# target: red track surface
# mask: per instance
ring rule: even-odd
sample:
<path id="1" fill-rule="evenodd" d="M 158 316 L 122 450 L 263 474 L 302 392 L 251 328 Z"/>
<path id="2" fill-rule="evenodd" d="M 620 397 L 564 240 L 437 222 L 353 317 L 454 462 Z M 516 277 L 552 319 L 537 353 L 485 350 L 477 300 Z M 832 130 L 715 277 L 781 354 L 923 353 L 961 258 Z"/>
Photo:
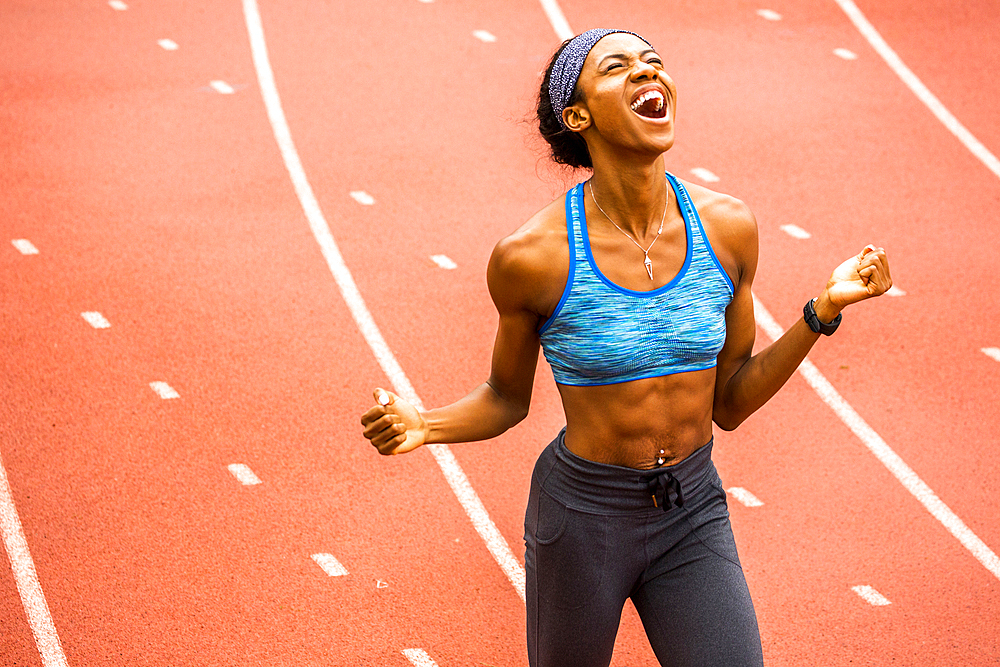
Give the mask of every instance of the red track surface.
<path id="1" fill-rule="evenodd" d="M 361 439 L 358 417 L 385 378 L 359 334 L 304 219 L 263 110 L 239 2 L 132 2 L 128 11 L 66 1 L 7 3 L 0 33 L 3 78 L 0 191 L 0 318 L 0 453 L 51 614 L 70 665 L 407 665 L 401 649 L 424 648 L 439 665 L 524 665 L 523 605 L 477 535 L 427 452 L 383 460 Z M 996 454 L 1000 366 L 979 349 L 1000 346 L 995 221 L 1000 184 L 902 85 L 831 0 L 771 4 L 785 19 L 765 22 L 750 2 L 563 1 L 571 26 L 628 25 L 658 45 L 679 88 L 678 146 L 668 155 L 668 167 L 683 178 L 703 166 L 722 177 L 716 187 L 747 200 L 760 220 L 761 259 L 755 293 L 787 327 L 841 259 L 873 239 L 889 250 L 901 296 L 851 308 L 839 333 L 817 346 L 811 358 L 846 399 L 989 547 L 1000 550 L 1000 461 Z M 263 3 L 261 11 L 279 90 L 306 172 L 375 320 L 427 405 L 453 400 L 486 377 L 495 321 L 483 275 L 491 245 L 575 180 L 548 166 L 528 123 L 537 76 L 558 41 L 536 0 Z M 755 510 L 729 503 L 770 665 L 987 665 L 1000 663 L 1000 584 L 899 484 L 798 376 L 739 431 L 717 436 L 717 464 L 727 486 L 744 486 L 766 502 Z M 864 0 L 859 6 L 914 71 L 993 153 L 1000 151 L 998 2 Z M 497 441 L 453 448 L 495 523 L 520 558 L 523 510 L 532 461 L 561 425 L 561 410 L 547 367 L 542 363 L 531 417 Z M 0 666 L 41 665 L 10 570 L 0 568 Z M 626 610 L 614 665 L 655 665 L 634 612 Z M 309 557 L 332 552 L 351 574 L 330 579 Z M 243 488 L 225 467 L 248 464 L 264 484 Z M 893 602 L 871 607 L 850 590 L 868 583 Z M 79 316 L 90 309 L 104 313 L 112 328 L 95 331 Z M 163 402 L 147 385 L 167 380 L 182 398 Z M 811 231 L 811 240 L 795 240 L 778 229 L 791 222 Z M 23 257 L 8 242 L 30 238 L 41 254 Z M 460 266 L 445 272 L 429 260 L 445 253 Z M 206 88 L 218 78 L 238 88 L 232 96 Z M 377 203 L 361 207 L 347 194 L 367 190 Z M 470 36 L 477 28 L 499 36 L 492 45 Z M 860 54 L 853 62 L 832 55 L 840 46 Z M 181 45 L 175 53 L 156 46 L 166 36 Z"/>

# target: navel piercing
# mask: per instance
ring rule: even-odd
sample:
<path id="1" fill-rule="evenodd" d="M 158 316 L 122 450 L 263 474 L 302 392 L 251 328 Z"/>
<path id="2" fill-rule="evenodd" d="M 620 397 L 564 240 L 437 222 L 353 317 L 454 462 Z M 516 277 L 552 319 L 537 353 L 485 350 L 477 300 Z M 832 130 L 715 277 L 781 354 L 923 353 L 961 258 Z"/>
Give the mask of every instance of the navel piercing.
<path id="1" fill-rule="evenodd" d="M 662 465 L 664 464 L 665 460 L 663 456 L 665 452 L 662 448 L 660 451 L 659 449 L 659 456 L 657 459 L 657 465 L 663 466 Z"/>

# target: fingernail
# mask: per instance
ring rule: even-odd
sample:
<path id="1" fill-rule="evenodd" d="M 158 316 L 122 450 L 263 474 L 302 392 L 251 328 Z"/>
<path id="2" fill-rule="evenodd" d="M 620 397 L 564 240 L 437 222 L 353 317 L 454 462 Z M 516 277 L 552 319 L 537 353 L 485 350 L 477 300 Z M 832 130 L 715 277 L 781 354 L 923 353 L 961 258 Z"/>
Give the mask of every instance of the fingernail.
<path id="1" fill-rule="evenodd" d="M 384 392 L 380 392 L 377 398 L 378 404 L 385 406 L 389 404 L 390 400 L 388 395 Z"/>

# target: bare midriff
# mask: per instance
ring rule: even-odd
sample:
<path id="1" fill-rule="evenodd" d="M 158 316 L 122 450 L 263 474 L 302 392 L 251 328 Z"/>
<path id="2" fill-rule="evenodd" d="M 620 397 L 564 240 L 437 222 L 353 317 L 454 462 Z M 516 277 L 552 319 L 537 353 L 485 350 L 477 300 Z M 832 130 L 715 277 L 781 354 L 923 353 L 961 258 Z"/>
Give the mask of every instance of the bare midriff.
<path id="1" fill-rule="evenodd" d="M 712 417 L 716 371 L 712 369 L 682 373 L 616 384 L 593 386 L 558 385 L 567 419 L 565 442 L 568 449 L 582 458 L 601 463 L 639 469 L 650 469 L 679 462 L 712 439 Z"/>

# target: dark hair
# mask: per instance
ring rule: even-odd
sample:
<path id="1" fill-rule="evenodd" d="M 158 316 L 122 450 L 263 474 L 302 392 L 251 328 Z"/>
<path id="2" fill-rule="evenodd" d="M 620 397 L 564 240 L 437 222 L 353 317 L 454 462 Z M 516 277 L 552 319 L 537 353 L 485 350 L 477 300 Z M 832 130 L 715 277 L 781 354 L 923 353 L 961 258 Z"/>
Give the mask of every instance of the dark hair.
<path id="1" fill-rule="evenodd" d="M 571 40 L 567 39 L 556 51 L 545 70 L 538 96 L 537 113 L 539 132 L 549 145 L 551 157 L 554 162 L 576 168 L 592 168 L 592 162 L 586 142 L 580 134 L 564 128 L 559 118 L 555 115 L 549 95 L 549 81 L 554 64 Z M 575 89 L 569 101 L 570 106 L 580 99 L 579 89 Z"/>

